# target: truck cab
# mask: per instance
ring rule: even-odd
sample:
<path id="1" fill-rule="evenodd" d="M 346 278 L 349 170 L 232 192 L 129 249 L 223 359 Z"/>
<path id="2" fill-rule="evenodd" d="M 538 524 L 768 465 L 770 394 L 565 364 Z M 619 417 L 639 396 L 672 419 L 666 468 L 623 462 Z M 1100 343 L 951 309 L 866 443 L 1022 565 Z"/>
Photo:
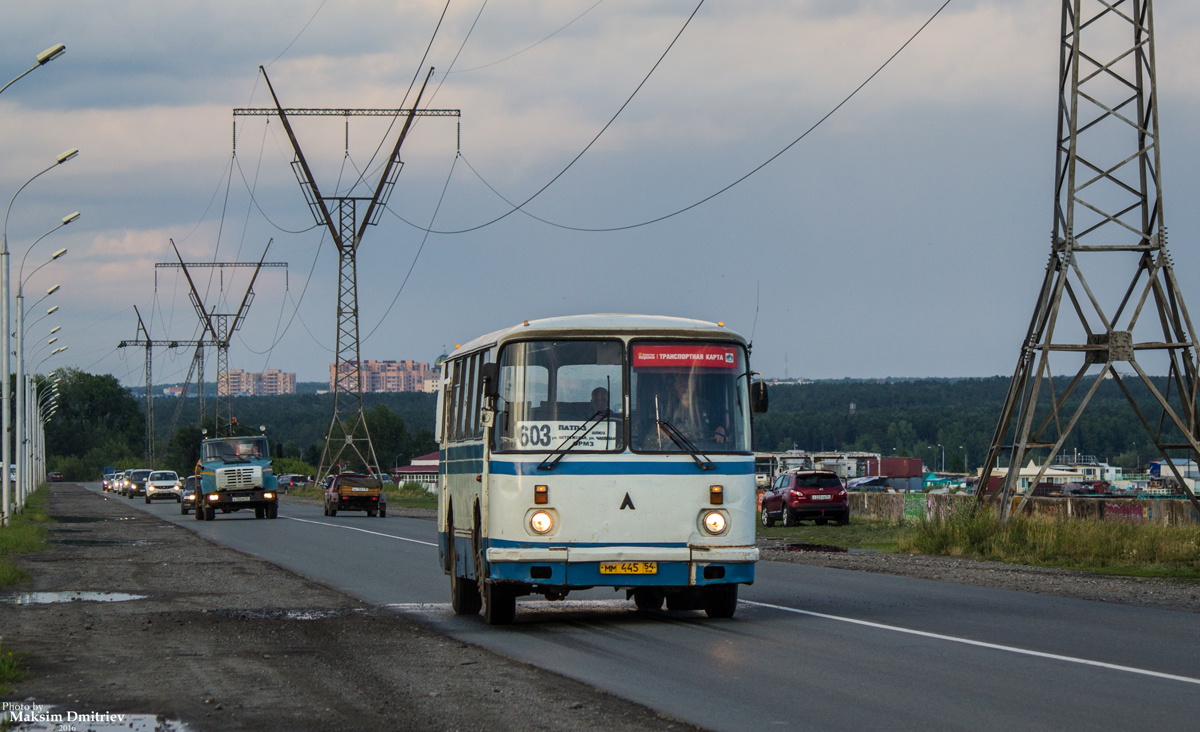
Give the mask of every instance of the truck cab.
<path id="1" fill-rule="evenodd" d="M 271 467 L 268 441 L 265 436 L 249 436 L 207 439 L 202 441 L 200 461 L 197 466 L 197 486 L 199 493 L 196 500 L 196 520 L 213 520 L 218 509 L 226 513 L 243 509 L 254 509 L 255 518 L 277 518 L 278 496 L 277 482 Z"/>

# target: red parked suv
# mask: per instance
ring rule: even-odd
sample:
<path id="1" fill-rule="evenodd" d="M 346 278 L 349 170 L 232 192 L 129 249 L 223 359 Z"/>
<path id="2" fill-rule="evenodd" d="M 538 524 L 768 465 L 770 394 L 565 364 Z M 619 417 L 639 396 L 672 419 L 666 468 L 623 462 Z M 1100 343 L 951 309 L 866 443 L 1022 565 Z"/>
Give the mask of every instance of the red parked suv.
<path id="1" fill-rule="evenodd" d="M 826 471 L 797 471 L 780 475 L 762 498 L 761 521 L 764 526 L 773 526 L 778 519 L 786 526 L 794 526 L 799 520 L 812 519 L 819 525 L 825 525 L 832 518 L 840 525 L 847 525 L 850 519 L 847 493 L 839 477 L 834 473 Z"/>

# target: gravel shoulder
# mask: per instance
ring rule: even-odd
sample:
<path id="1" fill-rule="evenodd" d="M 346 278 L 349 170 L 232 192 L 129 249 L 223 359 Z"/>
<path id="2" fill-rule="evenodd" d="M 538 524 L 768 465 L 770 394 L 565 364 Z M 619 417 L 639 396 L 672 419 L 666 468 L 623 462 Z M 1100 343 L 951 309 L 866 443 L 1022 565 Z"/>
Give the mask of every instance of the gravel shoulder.
<path id="1" fill-rule="evenodd" d="M 855 553 L 789 550 L 785 539 L 760 539 L 758 545 L 765 560 L 888 574 L 1073 598 L 1200 613 L 1200 584 L 1114 576 L 1085 571 L 1035 567 L 961 558 L 915 554 Z"/>
<path id="2" fill-rule="evenodd" d="M 159 715 L 184 722 L 190 730 L 698 730 L 585 685 L 448 638 L 389 611 L 375 609 L 323 585 L 239 552 L 210 543 L 195 533 L 136 510 L 119 499 L 98 495 L 75 484 L 55 484 L 50 490 L 50 547 L 17 560 L 35 579 L 15 592 L 91 591 L 142 594 L 145 598 L 126 602 L 72 602 L 29 606 L 0 601 L 0 622 L 5 648 L 28 655 L 29 675 L 1 701 L 33 700 L 66 711 Z"/>

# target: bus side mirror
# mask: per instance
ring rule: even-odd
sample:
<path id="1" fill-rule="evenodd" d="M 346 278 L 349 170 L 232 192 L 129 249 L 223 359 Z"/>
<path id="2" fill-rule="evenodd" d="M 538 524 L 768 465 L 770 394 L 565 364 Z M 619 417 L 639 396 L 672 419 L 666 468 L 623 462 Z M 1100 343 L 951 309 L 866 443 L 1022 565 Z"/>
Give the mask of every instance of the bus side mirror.
<path id="1" fill-rule="evenodd" d="M 763 381 L 752 381 L 750 385 L 750 398 L 752 411 L 759 414 L 766 413 L 768 409 L 769 402 L 767 384 Z"/>
<path id="2" fill-rule="evenodd" d="M 486 363 L 481 365 L 480 370 L 480 374 L 482 385 L 482 393 L 485 398 L 493 398 L 497 397 L 499 393 L 498 364 L 494 363 Z"/>

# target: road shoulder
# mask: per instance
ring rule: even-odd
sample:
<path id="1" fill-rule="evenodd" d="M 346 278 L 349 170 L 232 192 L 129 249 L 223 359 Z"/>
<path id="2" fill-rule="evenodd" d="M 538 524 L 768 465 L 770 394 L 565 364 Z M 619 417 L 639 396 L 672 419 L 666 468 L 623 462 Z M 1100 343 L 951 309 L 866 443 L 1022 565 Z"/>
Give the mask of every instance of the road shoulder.
<path id="1" fill-rule="evenodd" d="M 29 675 L 4 698 L 59 705 L 59 711 L 153 714 L 182 721 L 194 730 L 258 730 L 333 729 L 384 730 L 654 730 L 695 728 L 574 681 L 446 637 L 390 611 L 376 609 L 318 583 L 245 554 L 212 543 L 193 532 L 137 510 L 118 497 L 98 494 L 74 484 L 60 483 L 50 488 L 50 548 L 18 559 L 35 580 L 15 592 L 98 591 L 145 596 L 134 601 L 19 605 L 0 601 L 5 647 L 29 655 Z"/>

